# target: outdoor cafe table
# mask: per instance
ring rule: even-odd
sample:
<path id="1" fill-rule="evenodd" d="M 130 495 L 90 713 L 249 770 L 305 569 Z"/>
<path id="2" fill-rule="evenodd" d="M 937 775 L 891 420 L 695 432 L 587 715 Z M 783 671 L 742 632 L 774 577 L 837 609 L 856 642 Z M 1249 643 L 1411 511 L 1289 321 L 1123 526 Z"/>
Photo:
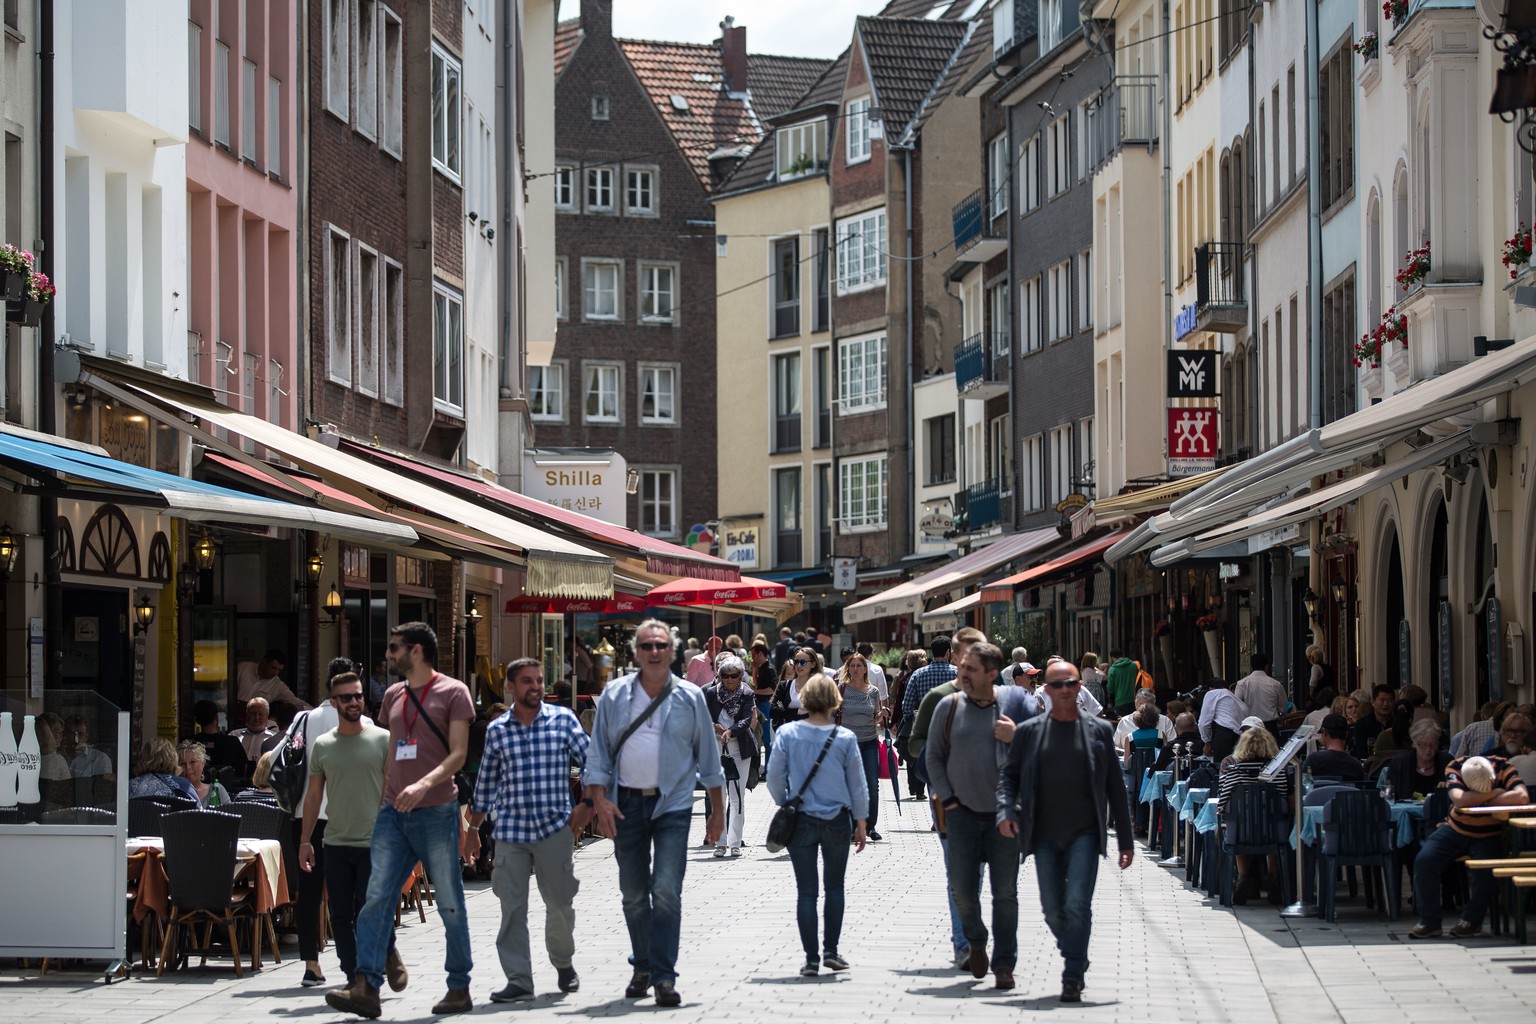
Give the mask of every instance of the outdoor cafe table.
<path id="1" fill-rule="evenodd" d="M 133 909 L 134 921 L 142 922 L 146 914 L 153 913 L 164 919 L 169 910 L 169 890 L 163 855 L 163 841 L 158 837 L 137 837 L 126 840 L 126 853 L 129 859 L 129 876 L 138 880 Z M 234 880 L 251 872 L 255 881 L 256 911 L 267 913 L 291 901 L 279 841 L 241 838 L 238 845 Z"/>
<path id="2" fill-rule="evenodd" d="M 1148 772 L 1139 792 L 1139 802 L 1145 804 L 1160 800 L 1172 783 L 1173 773 L 1170 769 L 1165 771 Z"/>
<path id="3" fill-rule="evenodd" d="M 1525 804 L 1521 805 L 1497 805 L 1462 808 L 1461 812 L 1467 814 L 1501 816 L 1514 814 L 1527 815 L 1536 813 L 1536 804 Z M 1518 850 L 1520 842 L 1520 827 L 1504 829 L 1508 849 L 1512 854 Z"/>
<path id="4" fill-rule="evenodd" d="M 1393 847 L 1402 848 L 1411 845 L 1418 837 L 1419 828 L 1424 816 L 1423 803 L 1416 801 L 1397 801 L 1390 804 L 1391 819 L 1394 826 L 1393 837 Z M 1323 820 L 1324 805 L 1304 806 L 1300 835 L 1302 842 L 1308 845 L 1316 844 L 1318 837 L 1318 830 Z M 1293 826 L 1290 845 L 1295 846 L 1297 834 Z"/>

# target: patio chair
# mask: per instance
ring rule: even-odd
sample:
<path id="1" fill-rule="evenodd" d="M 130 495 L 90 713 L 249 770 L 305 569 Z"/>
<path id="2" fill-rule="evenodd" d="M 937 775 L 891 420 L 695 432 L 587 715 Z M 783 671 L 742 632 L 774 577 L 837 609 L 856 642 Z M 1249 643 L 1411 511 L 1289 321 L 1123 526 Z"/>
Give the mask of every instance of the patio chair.
<path id="1" fill-rule="evenodd" d="M 109 825 L 116 822 L 116 815 L 114 811 L 96 807 L 81 806 L 62 808 L 44 812 L 40 819 L 42 824 L 60 825 Z"/>
<path id="2" fill-rule="evenodd" d="M 1365 869 L 1366 898 L 1368 907 L 1377 888 L 1377 871 L 1380 872 L 1382 905 L 1391 920 L 1397 920 L 1399 913 L 1399 882 L 1393 838 L 1394 827 L 1387 804 L 1376 794 L 1360 790 L 1339 792 L 1324 805 L 1321 851 L 1323 862 L 1320 898 L 1321 909 L 1329 922 L 1335 921 L 1337 892 L 1336 873 L 1339 866 L 1357 866 Z"/>
<path id="3" fill-rule="evenodd" d="M 1263 782 L 1244 782 L 1234 787 L 1222 806 L 1224 826 L 1221 842 L 1223 857 L 1220 904 L 1231 907 L 1237 869 L 1236 858 L 1238 854 L 1265 856 L 1273 854 L 1279 858 L 1284 904 L 1292 901 L 1292 887 L 1287 868 L 1292 822 L 1284 797 L 1277 787 Z"/>
<path id="4" fill-rule="evenodd" d="M 226 931 L 236 976 L 243 977 L 235 926 L 250 912 L 246 890 L 233 888 L 240 818 L 224 812 L 195 810 L 165 814 L 161 823 L 170 907 L 156 975 L 161 976 L 183 931 L 196 938 L 196 924 L 204 924 L 201 966 L 206 966 L 211 929 L 220 924 Z"/>
<path id="5" fill-rule="evenodd" d="M 287 818 L 279 808 L 252 801 L 234 801 L 222 808 L 225 812 L 237 814 L 241 819 L 239 837 L 245 838 L 280 841 Z"/>

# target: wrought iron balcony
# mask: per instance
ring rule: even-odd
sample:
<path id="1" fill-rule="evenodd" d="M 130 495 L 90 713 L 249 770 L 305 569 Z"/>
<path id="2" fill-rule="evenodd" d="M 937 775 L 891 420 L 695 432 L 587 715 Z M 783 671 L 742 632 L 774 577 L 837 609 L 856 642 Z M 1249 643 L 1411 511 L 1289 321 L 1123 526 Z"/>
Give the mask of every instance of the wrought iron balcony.
<path id="1" fill-rule="evenodd" d="M 1005 251 L 1007 242 L 1000 230 L 994 228 L 984 189 L 978 189 L 954 207 L 952 213 L 954 244 L 957 262 L 985 262 Z"/>
<path id="2" fill-rule="evenodd" d="M 999 481 L 989 481 L 969 486 L 960 496 L 963 500 L 966 530 L 973 533 L 1001 524 L 1001 487 Z"/>
<path id="3" fill-rule="evenodd" d="M 956 346 L 954 360 L 957 391 L 966 398 L 983 400 L 1007 394 L 1009 382 L 996 367 L 997 360 L 994 355 L 994 336 L 984 333 L 970 337 Z"/>
<path id="4" fill-rule="evenodd" d="M 1197 247 L 1195 252 L 1196 290 L 1195 329 L 1226 333 L 1234 333 L 1246 325 L 1248 320 L 1248 303 L 1246 295 L 1244 257 L 1246 247 L 1244 243 L 1227 242 L 1223 243 L 1207 243 Z"/>

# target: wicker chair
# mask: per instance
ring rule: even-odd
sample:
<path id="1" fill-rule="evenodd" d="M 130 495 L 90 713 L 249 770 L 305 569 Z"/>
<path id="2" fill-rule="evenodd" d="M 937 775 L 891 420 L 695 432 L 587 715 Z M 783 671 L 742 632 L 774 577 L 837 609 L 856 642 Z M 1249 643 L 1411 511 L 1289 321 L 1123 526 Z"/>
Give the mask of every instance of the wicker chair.
<path id="1" fill-rule="evenodd" d="M 226 930 L 236 977 L 243 976 L 236 932 L 237 921 L 250 913 L 246 891 L 234 889 L 232 883 L 236 861 L 240 820 L 236 815 L 215 811 L 183 811 L 163 815 L 161 825 L 171 907 L 156 974 L 161 976 L 184 930 L 195 939 L 197 923 L 205 924 L 201 966 L 206 966 L 211 927 L 222 924 Z"/>
<path id="2" fill-rule="evenodd" d="M 41 823 L 47 825 L 108 825 L 116 823 L 116 815 L 114 811 L 96 807 L 81 806 L 62 808 L 45 812 L 41 816 Z"/>
<path id="3" fill-rule="evenodd" d="M 251 801 L 234 801 L 220 809 L 238 815 L 241 819 L 239 837 L 246 838 L 280 841 L 286 817 L 280 809 L 263 803 Z"/>

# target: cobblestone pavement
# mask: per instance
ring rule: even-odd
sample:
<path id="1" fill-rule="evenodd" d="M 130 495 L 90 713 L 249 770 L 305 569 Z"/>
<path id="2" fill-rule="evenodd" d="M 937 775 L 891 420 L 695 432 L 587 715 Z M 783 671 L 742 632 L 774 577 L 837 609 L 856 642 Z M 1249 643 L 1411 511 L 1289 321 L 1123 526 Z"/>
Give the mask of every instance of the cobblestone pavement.
<path id="1" fill-rule="evenodd" d="M 800 979 L 793 879 L 787 855 L 769 855 L 760 844 L 773 806 L 762 788 L 748 796 L 747 848 L 740 860 L 717 860 L 697 844 L 690 849 L 678 987 L 685 1004 L 671 1011 L 623 998 L 628 952 L 610 843 L 593 841 L 578 853 L 577 937 L 581 992 L 562 996 L 542 951 L 542 916 L 534 895 L 533 943 L 538 997 L 529 1003 L 494 1005 L 487 996 L 502 985 L 493 942 L 500 908 L 487 883 L 472 885 L 467 902 L 476 963 L 472 990 L 478 1015 L 503 1014 L 547 1021 L 660 1013 L 677 1022 L 752 1022 L 767 1017 L 870 1022 L 929 1019 L 1006 1020 L 1035 1017 L 1103 1022 L 1232 1021 L 1529 1021 L 1536 998 L 1536 951 L 1502 938 L 1410 943 L 1411 914 L 1392 924 L 1354 900 L 1342 903 L 1338 924 L 1283 921 L 1266 902 L 1229 912 L 1182 885 L 1182 872 L 1168 872 L 1140 854 L 1124 874 L 1106 860 L 1100 869 L 1088 986 L 1080 1007 L 1058 1004 L 1060 961 L 1040 913 L 1031 862 L 1020 872 L 1020 960 L 1015 991 L 1003 994 L 948 965 L 948 932 L 938 847 L 923 808 L 905 804 L 897 815 L 886 787 L 880 817 L 885 841 L 850 859 L 843 952 L 853 966 L 846 974 Z M 287 945 L 282 964 L 236 980 L 226 965 L 156 979 L 151 973 L 108 986 L 85 967 L 39 976 L 11 965 L 0 971 L 0 1020 L 45 1024 L 90 1021 L 242 1024 L 347 1020 L 324 1005 L 320 989 L 302 990 L 295 946 Z M 412 971 L 410 988 L 400 996 L 384 991 L 384 1020 L 425 1021 L 443 989 L 441 928 L 430 910 L 425 925 L 412 919 L 399 933 L 399 944 Z M 330 950 L 321 956 L 332 984 L 341 980 Z M 702 819 L 695 818 L 695 841 L 702 839 Z"/>

